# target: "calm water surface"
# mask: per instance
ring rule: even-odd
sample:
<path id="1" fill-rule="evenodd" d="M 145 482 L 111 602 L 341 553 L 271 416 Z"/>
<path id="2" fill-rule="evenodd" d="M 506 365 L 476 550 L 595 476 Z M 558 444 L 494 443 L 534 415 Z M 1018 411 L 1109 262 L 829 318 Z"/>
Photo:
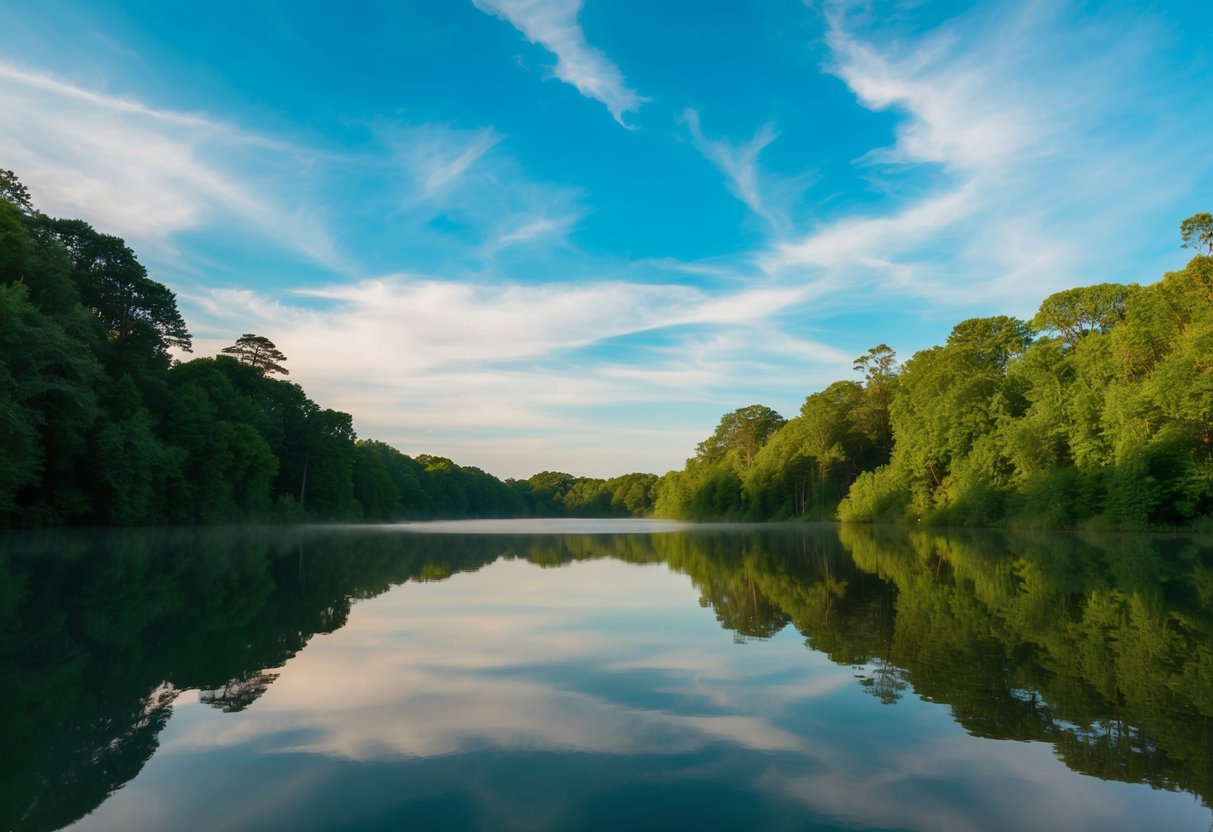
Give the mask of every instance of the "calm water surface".
<path id="1" fill-rule="evenodd" d="M 620 521 L 534 521 L 347 528 L 204 530 L 11 536 L 0 540 L 0 669 L 6 682 L 0 721 L 0 830 L 618 829 L 1209 830 L 1213 795 L 1213 539 L 945 533 L 838 527 L 696 527 Z"/>

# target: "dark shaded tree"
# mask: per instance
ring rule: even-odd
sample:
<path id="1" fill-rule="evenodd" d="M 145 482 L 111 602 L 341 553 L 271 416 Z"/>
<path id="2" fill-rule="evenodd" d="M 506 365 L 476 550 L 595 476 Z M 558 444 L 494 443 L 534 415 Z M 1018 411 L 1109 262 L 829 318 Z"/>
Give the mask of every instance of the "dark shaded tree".
<path id="1" fill-rule="evenodd" d="M 271 340 L 264 336 L 245 333 L 231 346 L 224 348 L 220 351 L 258 370 L 264 375 L 276 374 L 289 375 L 289 371 L 281 365 L 286 361 L 286 357 Z"/>
<path id="2" fill-rule="evenodd" d="M 130 248 L 119 238 L 99 233 L 82 220 L 52 219 L 39 215 L 30 222 L 34 235 L 40 238 L 56 240 L 65 248 L 71 259 L 80 300 L 96 317 L 106 336 L 105 360 L 119 371 L 167 367 L 170 349 L 191 351 L 191 338 L 177 307 L 174 293 L 162 284 L 150 279 Z"/>
<path id="3" fill-rule="evenodd" d="M 0 169 L 0 199 L 15 205 L 24 215 L 33 216 L 36 212 L 33 206 L 31 195 L 28 189 L 11 170 Z"/>

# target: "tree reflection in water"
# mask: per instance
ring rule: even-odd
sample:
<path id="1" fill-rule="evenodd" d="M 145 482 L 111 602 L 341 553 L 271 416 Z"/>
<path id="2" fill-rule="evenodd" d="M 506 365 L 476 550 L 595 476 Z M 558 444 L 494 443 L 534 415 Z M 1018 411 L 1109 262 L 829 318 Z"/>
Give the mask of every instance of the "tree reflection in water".
<path id="1" fill-rule="evenodd" d="M 404 582 L 438 580 L 510 557 L 553 568 L 596 557 L 666 565 L 689 577 L 719 622 L 741 640 L 771 638 L 791 623 L 814 651 L 854 668 L 859 685 L 890 706 L 910 695 L 945 704 L 968 732 L 985 738 L 1048 741 L 1068 767 L 1094 776 L 1191 792 L 1207 806 L 1213 794 L 1213 547 L 1208 538 L 908 531 L 902 529 L 775 526 L 707 529 L 651 535 L 433 536 L 368 529 L 194 530 L 32 535 L 8 538 L 0 549 L 0 669 L 9 685 L 1 726 L 6 741 L 0 766 L 0 829 L 56 830 L 89 812 L 138 773 L 155 751 L 179 691 L 198 690 L 201 701 L 230 713 L 255 706 L 283 667 L 314 635 L 342 628 L 353 604 Z"/>

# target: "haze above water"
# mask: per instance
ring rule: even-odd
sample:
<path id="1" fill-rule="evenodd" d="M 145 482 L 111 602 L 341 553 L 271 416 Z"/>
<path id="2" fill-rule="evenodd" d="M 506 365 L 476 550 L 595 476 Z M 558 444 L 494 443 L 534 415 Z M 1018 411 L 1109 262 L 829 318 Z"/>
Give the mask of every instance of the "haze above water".
<path id="1" fill-rule="evenodd" d="M 1213 541 L 1207 537 L 1073 536 L 822 527 L 683 527 L 668 523 L 531 521 L 336 528 L 217 529 L 10 536 L 0 542 L 0 669 L 9 683 L 2 721 L 0 829 L 591 829 L 595 828 L 1021 830 L 1209 829 L 1213 791 Z"/>

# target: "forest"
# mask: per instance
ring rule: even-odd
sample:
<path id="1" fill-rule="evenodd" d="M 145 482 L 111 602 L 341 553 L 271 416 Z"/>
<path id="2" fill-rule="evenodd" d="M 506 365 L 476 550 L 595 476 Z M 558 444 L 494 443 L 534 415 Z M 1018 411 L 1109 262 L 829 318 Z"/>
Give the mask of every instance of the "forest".
<path id="1" fill-rule="evenodd" d="M 606 480 L 545 471 L 526 480 L 504 482 L 480 469 L 433 455 L 408 456 L 381 442 L 357 438 L 350 414 L 322 407 L 286 378 L 286 358 L 267 337 L 246 332 L 217 356 L 180 361 L 173 354 L 191 353 L 192 342 L 171 290 L 152 279 L 123 239 L 97 232 L 84 221 L 50 218 L 35 209 L 29 191 L 11 171 L 0 171 L 0 527 L 185 524 L 251 521 L 375 521 L 406 518 L 540 516 L 626 516 L 649 512 L 656 475 L 632 474 Z"/>
<path id="2" fill-rule="evenodd" d="M 901 365 L 888 345 L 876 345 L 853 363 L 863 381 L 841 380 L 807 397 L 798 416 L 788 420 L 758 404 L 728 413 L 682 470 L 665 474 L 656 488 L 655 514 L 670 518 L 753 520 L 808 518 L 982 526 L 1158 528 L 1213 525 L 1213 217 L 1204 212 L 1181 223 L 1181 242 L 1198 252 L 1185 267 L 1150 285 L 1103 283 L 1050 294 L 1029 322 L 1002 315 L 957 323 L 944 344 L 920 351 Z"/>
<path id="3" fill-rule="evenodd" d="M 266 336 L 245 332 L 217 356 L 179 360 L 193 345 L 172 290 L 152 279 L 126 243 L 79 220 L 51 218 L 35 209 L 29 191 L 11 171 L 0 171 L 0 527 L 182 524 L 257 521 L 374 521 L 428 518 L 547 516 L 650 517 L 697 520 L 829 519 L 991 526 L 1154 528 L 1213 525 L 1213 215 L 1197 214 L 1180 224 L 1181 242 L 1197 252 L 1185 268 L 1148 285 L 1105 283 L 1053 293 L 1029 322 L 1002 315 L 957 323 L 944 344 L 920 351 L 902 364 L 889 346 L 880 343 L 853 362 L 859 380 L 840 380 L 809 396 L 791 420 L 758 403 L 726 414 L 682 470 L 599 479 L 546 470 L 525 480 L 501 480 L 478 468 L 426 453 L 411 457 L 382 442 L 356 437 L 352 415 L 323 407 L 287 378 L 287 359 Z"/>

